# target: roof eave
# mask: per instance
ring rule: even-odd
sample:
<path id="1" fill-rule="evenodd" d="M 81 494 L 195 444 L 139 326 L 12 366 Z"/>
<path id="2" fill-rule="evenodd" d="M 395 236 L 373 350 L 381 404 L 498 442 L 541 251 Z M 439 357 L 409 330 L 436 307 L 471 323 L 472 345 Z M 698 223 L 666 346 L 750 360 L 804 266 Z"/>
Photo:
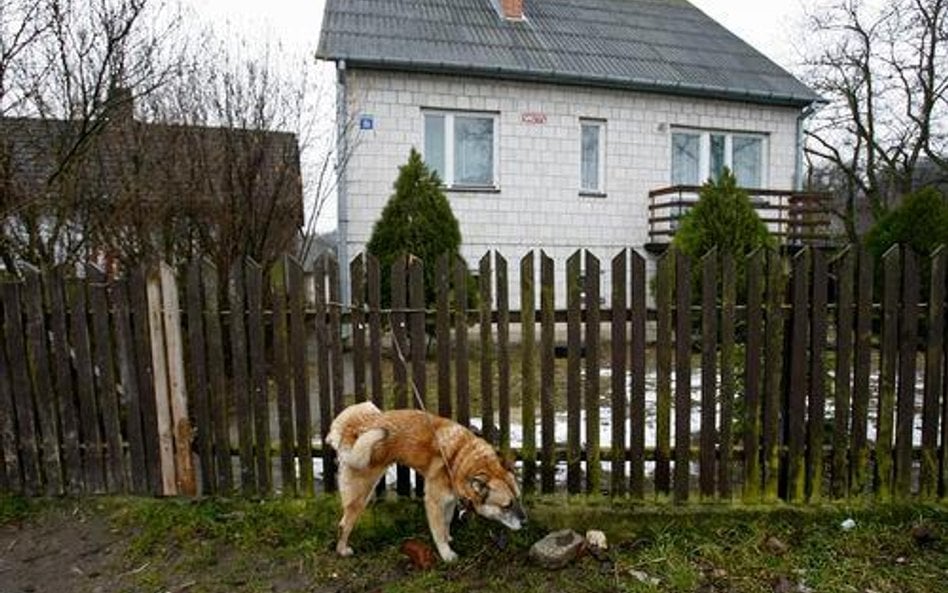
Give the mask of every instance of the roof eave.
<path id="1" fill-rule="evenodd" d="M 818 95 L 807 96 L 785 95 L 758 92 L 746 89 L 734 89 L 705 85 L 673 84 L 656 80 L 632 79 L 606 76 L 580 75 L 550 70 L 508 68 L 503 66 L 489 67 L 480 67 L 457 63 L 381 58 L 363 58 L 331 54 L 321 50 L 316 57 L 328 61 L 345 61 L 347 68 L 361 68 L 422 73 L 473 76 L 488 78 L 550 83 L 568 85 L 592 86 L 689 97 L 719 99 L 769 105 L 802 108 L 821 100 Z"/>

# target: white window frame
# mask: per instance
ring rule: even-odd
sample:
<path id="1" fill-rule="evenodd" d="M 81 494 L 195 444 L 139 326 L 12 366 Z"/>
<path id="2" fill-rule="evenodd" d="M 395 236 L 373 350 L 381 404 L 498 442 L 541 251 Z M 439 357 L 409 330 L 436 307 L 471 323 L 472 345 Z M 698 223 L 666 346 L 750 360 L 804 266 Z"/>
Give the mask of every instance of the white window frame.
<path id="1" fill-rule="evenodd" d="M 444 117 L 445 134 L 444 159 L 444 171 L 439 172 L 442 178 L 442 183 L 445 188 L 476 191 L 481 190 L 499 190 L 500 186 L 499 165 L 500 161 L 499 156 L 499 112 L 489 112 L 440 109 L 430 108 L 421 108 L 422 124 L 422 148 L 426 145 L 424 118 L 429 115 Z M 488 118 L 492 119 L 493 141 L 492 184 L 486 185 L 456 184 L 454 179 L 455 155 L 455 116 L 465 117 Z"/>
<path id="2" fill-rule="evenodd" d="M 747 189 L 766 189 L 769 184 L 769 134 L 758 132 L 736 131 L 682 127 L 671 127 L 668 138 L 669 158 L 673 158 L 672 140 L 673 134 L 690 134 L 699 136 L 699 177 L 696 185 L 701 185 L 711 177 L 710 164 L 711 135 L 723 135 L 725 139 L 725 166 L 733 172 L 733 138 L 752 138 L 761 140 L 761 158 L 760 187 Z M 668 175 L 669 183 L 675 183 L 672 179 L 673 167 L 669 160 Z"/>
<path id="3" fill-rule="evenodd" d="M 578 158 L 579 192 L 582 195 L 586 195 L 601 196 L 606 194 L 606 164 L 607 124 L 605 119 L 587 118 L 579 118 L 579 160 Z M 582 131 L 584 126 L 591 126 L 599 128 L 598 163 L 598 178 L 599 186 L 594 188 L 583 186 L 583 144 Z"/>

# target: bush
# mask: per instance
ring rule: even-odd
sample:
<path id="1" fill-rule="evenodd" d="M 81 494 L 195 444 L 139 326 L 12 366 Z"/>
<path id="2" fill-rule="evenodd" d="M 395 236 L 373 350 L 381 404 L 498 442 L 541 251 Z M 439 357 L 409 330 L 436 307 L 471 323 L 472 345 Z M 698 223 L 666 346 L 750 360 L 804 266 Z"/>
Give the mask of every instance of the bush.
<path id="1" fill-rule="evenodd" d="M 944 195 L 934 187 L 924 188 L 906 196 L 900 205 L 887 213 L 872 227 L 866 239 L 870 251 L 877 260 L 892 246 L 899 243 L 907 245 L 920 255 L 929 256 L 939 244 L 948 244 L 948 201 Z"/>
<path id="2" fill-rule="evenodd" d="M 717 181 L 709 181 L 702 187 L 698 202 L 684 217 L 674 239 L 674 245 L 688 256 L 697 259 L 716 247 L 720 253 L 730 253 L 738 259 L 759 247 L 774 245 L 774 240 L 752 206 L 748 194 L 737 186 L 736 177 L 726 169 Z"/>
<path id="3" fill-rule="evenodd" d="M 381 269 L 383 306 L 390 306 L 391 298 L 390 268 L 396 259 L 408 254 L 421 258 L 424 263 L 424 274 L 426 305 L 434 304 L 436 297 L 436 259 L 445 252 L 458 259 L 461 240 L 459 224 L 442 189 L 437 173 L 430 171 L 419 153 L 412 147 L 407 163 L 399 168 L 399 174 L 394 184 L 394 191 L 375 226 L 367 246 L 368 252 L 378 258 Z"/>

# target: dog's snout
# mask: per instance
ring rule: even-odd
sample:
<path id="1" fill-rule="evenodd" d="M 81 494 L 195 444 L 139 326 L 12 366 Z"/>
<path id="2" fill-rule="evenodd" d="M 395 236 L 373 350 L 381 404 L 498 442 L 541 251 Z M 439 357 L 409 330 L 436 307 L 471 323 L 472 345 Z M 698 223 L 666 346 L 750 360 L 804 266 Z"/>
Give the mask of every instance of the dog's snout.
<path id="1" fill-rule="evenodd" d="M 516 517 L 520 522 L 521 524 L 525 525 L 527 522 L 527 516 L 521 504 L 518 501 L 514 506 L 514 513 Z"/>

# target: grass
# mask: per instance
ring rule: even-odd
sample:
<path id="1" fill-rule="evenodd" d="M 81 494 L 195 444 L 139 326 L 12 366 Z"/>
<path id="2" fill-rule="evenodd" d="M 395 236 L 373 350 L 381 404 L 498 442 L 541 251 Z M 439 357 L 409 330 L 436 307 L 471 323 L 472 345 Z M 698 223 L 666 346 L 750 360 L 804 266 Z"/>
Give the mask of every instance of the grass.
<path id="1" fill-rule="evenodd" d="M 357 557 L 339 560 L 332 552 L 339 503 L 332 496 L 306 500 L 166 500 L 110 497 L 83 504 L 104 517 L 127 544 L 116 572 L 134 575 L 123 590 L 171 590 L 185 582 L 189 593 L 211 593 L 227 591 L 491 591 L 533 591 L 732 592 L 815 591 L 822 593 L 927 593 L 948 590 L 948 507 L 917 505 L 872 506 L 762 507 L 638 505 L 595 498 L 540 497 L 529 502 L 531 522 L 527 529 L 514 533 L 474 516 L 454 525 L 453 531 L 460 562 L 426 571 L 411 570 L 397 548 L 408 537 L 430 542 L 420 501 L 388 500 L 375 503 L 359 523 L 352 537 Z M 532 564 L 526 555 L 531 544 L 551 530 L 566 527 L 576 529 L 599 528 L 606 532 L 611 546 L 608 561 L 598 561 L 588 556 L 559 571 L 547 571 Z M 4 499 L 0 505 L 3 521 L 27 520 L 34 511 Z M 912 528 L 921 525 L 929 528 L 935 541 L 922 545 L 912 536 Z M 852 517 L 858 526 L 846 532 L 839 523 Z M 775 550 L 771 537 L 785 544 L 785 551 Z"/>

